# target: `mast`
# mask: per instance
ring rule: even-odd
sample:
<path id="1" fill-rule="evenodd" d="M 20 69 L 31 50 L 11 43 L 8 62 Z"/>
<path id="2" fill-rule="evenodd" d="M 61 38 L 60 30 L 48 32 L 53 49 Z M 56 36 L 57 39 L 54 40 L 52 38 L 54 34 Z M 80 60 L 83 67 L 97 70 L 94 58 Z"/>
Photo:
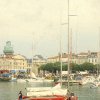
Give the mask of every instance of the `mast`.
<path id="1" fill-rule="evenodd" d="M 72 29 L 71 31 L 71 35 L 70 32 L 70 24 L 69 26 L 70 21 L 69 17 L 72 16 L 77 16 L 75 15 L 70 15 L 69 12 L 69 0 L 68 1 L 68 6 L 67 11 L 68 9 L 67 13 L 68 17 L 67 21 L 68 19 L 68 91 L 69 89 L 69 85 L 70 73 L 70 58 L 71 60 L 70 56 L 71 58 L 72 48 Z"/>
<path id="2" fill-rule="evenodd" d="M 61 77 L 61 88 L 62 86 L 62 40 L 61 31 L 60 34 L 60 67 L 61 65 L 60 69 L 61 73 L 60 71 Z"/>
<path id="3" fill-rule="evenodd" d="M 69 0 L 68 1 L 68 91 L 69 89 L 69 84 L 70 72 L 70 50 L 69 49 L 70 45 L 69 42 L 70 44 L 69 37 L 70 36 L 69 29 Z"/>

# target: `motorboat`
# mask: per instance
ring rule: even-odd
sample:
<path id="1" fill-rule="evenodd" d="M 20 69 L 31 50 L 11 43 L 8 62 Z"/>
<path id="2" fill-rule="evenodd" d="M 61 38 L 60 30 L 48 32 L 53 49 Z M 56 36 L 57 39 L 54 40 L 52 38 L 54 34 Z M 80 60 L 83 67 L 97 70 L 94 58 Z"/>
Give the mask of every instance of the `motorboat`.
<path id="1" fill-rule="evenodd" d="M 81 80 L 79 84 L 82 85 L 88 84 L 89 83 L 93 83 L 95 81 L 95 77 L 91 76 L 87 76 L 85 77 Z"/>
<path id="2" fill-rule="evenodd" d="M 10 81 L 11 79 L 11 75 L 9 73 L 5 73 L 0 76 L 0 81 Z"/>
<path id="3" fill-rule="evenodd" d="M 90 88 L 98 88 L 98 85 L 93 83 L 90 85 Z"/>
<path id="4" fill-rule="evenodd" d="M 93 81 L 90 87 L 90 88 L 99 87 L 100 85 L 100 81 L 99 80 L 95 80 L 94 83 Z"/>

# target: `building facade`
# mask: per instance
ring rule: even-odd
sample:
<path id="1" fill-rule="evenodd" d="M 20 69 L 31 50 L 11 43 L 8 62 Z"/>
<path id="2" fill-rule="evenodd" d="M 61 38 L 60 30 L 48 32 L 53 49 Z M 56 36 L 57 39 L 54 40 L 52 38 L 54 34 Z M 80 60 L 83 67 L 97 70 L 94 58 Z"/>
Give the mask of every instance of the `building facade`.
<path id="1" fill-rule="evenodd" d="M 35 55 L 32 60 L 32 72 L 34 72 L 37 76 L 39 74 L 39 70 L 38 70 L 40 66 L 47 63 L 47 60 L 45 59 L 40 55 Z"/>
<path id="2" fill-rule="evenodd" d="M 83 52 L 76 54 L 69 55 L 70 61 L 72 63 L 78 64 L 82 64 L 86 62 L 93 63 L 95 65 L 96 64 L 100 64 L 100 53 L 98 52 L 92 52 L 88 51 L 90 52 Z M 55 56 L 53 57 L 49 57 L 47 60 L 47 62 L 52 63 L 59 62 L 60 60 L 60 56 Z M 64 63 L 68 63 L 68 55 L 64 53 L 63 55 L 62 53 L 62 62 Z"/>
<path id="3" fill-rule="evenodd" d="M 9 58 L 5 55 L 2 56 L 4 57 L 0 57 L 0 70 L 26 70 L 31 68 L 29 65 L 29 68 L 27 64 L 27 60 L 24 56 L 17 54 L 19 55 L 13 55 L 13 56 Z"/>
<path id="4" fill-rule="evenodd" d="M 11 47 L 11 43 L 12 42 L 8 41 L 6 42 L 6 46 L 4 46 L 4 51 L 3 49 L 4 54 L 0 55 L 0 70 L 10 70 L 8 71 L 12 70 L 16 70 L 14 71 L 21 70 L 26 70 L 31 68 L 28 66 L 28 65 L 26 57 L 22 56 L 23 55 L 17 54 L 15 56 L 13 49 L 12 45 Z"/>

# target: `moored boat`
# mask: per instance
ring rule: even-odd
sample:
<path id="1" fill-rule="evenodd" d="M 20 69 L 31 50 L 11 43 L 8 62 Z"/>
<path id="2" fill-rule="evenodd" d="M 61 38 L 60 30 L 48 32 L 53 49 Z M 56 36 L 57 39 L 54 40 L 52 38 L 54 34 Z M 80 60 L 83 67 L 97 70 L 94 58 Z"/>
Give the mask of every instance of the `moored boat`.
<path id="1" fill-rule="evenodd" d="M 4 77 L 0 77 L 0 81 L 10 81 L 12 79 L 10 78 Z"/>
<path id="2" fill-rule="evenodd" d="M 66 100 L 64 99 L 68 100 L 67 99 L 65 96 L 57 95 L 53 95 L 51 96 L 47 96 L 37 97 L 33 97 L 23 96 L 23 99 L 26 100 Z M 18 98 L 18 100 L 19 100 L 19 99 Z"/>
<path id="3" fill-rule="evenodd" d="M 82 85 L 88 84 L 89 83 L 93 83 L 95 81 L 95 77 L 93 76 L 87 76 L 85 77 L 81 80 L 79 84 Z"/>
<path id="4" fill-rule="evenodd" d="M 9 73 L 5 73 L 0 76 L 0 81 L 10 81 L 11 79 L 11 75 Z"/>
<path id="5" fill-rule="evenodd" d="M 60 83 L 55 86 L 53 87 L 30 87 L 26 88 L 27 92 L 27 96 L 45 96 L 52 95 L 50 96 L 55 95 L 63 95 L 63 96 L 67 94 L 67 89 L 63 89 L 61 88 L 61 84 Z"/>

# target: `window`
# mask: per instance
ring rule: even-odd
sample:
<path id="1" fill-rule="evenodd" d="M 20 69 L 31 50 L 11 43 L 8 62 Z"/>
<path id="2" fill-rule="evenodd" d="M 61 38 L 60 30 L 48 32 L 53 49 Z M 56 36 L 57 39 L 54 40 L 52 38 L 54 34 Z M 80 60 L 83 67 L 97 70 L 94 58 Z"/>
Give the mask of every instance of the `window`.
<path id="1" fill-rule="evenodd" d="M 93 58 L 92 60 L 92 64 L 94 62 Z"/>
<path id="2" fill-rule="evenodd" d="M 97 59 L 95 59 L 95 62 L 97 62 Z"/>

